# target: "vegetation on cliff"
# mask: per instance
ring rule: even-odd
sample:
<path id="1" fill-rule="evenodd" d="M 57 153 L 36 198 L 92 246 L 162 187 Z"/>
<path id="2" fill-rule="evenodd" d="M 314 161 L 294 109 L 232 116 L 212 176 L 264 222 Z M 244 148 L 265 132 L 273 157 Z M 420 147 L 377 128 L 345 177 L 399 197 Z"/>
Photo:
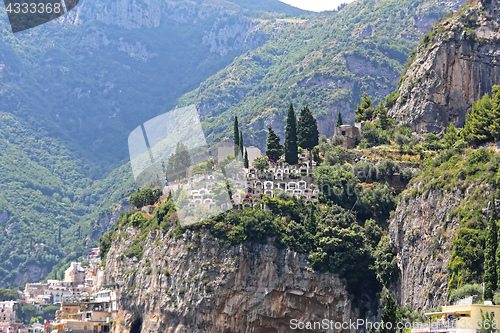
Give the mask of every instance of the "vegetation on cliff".
<path id="1" fill-rule="evenodd" d="M 104 257 L 112 241 L 119 240 L 128 227 L 138 228 L 141 232 L 135 239 L 134 243 L 124 255 L 142 257 L 142 243 L 150 230 L 163 230 L 168 237 L 180 237 L 187 229 L 208 231 L 228 246 L 236 245 L 246 241 L 265 243 L 272 240 L 279 247 L 310 254 L 311 266 L 317 270 L 337 273 L 346 279 L 351 292 L 355 294 L 373 294 L 379 291 L 380 283 L 389 284 L 396 276 L 396 259 L 394 249 L 389 243 L 384 231 L 386 226 L 371 219 L 357 223 L 355 213 L 340 206 L 320 204 L 309 206 L 302 201 L 285 194 L 277 198 L 265 198 L 263 202 L 271 210 L 251 209 L 240 211 L 231 211 L 200 223 L 187 227 L 178 226 L 175 213 L 175 205 L 171 199 L 159 205 L 152 216 L 148 215 L 141 211 L 123 213 L 114 230 L 101 237 L 101 252 Z"/>

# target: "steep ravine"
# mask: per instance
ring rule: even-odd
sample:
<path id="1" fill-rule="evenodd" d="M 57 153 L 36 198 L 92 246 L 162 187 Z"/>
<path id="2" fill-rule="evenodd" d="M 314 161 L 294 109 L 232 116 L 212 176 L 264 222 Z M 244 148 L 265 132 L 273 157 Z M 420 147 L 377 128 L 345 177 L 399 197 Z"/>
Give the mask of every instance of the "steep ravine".
<path id="1" fill-rule="evenodd" d="M 141 326 L 141 332 L 291 332 L 290 320 L 297 319 L 304 321 L 320 321 L 324 319 L 344 322 L 359 316 L 359 311 L 355 309 L 343 283 L 338 276 L 328 273 L 322 274 L 314 272 L 310 267 L 305 255 L 278 248 L 270 244 L 254 244 L 250 243 L 229 247 L 222 245 L 208 234 L 195 234 L 189 230 L 180 238 L 160 232 L 151 232 L 145 241 L 143 259 L 129 258 L 123 254 L 131 245 L 137 232 L 134 228 L 127 228 L 113 243 L 107 255 L 106 266 L 100 279 L 100 285 L 118 284 L 118 308 L 113 332 L 130 332 L 131 328 Z"/>

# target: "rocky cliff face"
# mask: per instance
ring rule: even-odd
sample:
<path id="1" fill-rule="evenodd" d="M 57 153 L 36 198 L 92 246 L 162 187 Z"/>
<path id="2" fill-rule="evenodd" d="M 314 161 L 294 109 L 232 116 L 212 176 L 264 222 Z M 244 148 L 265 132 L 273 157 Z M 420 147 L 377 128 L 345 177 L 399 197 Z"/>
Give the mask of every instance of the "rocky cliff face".
<path id="1" fill-rule="evenodd" d="M 456 14 L 443 20 L 432 28 L 419 47 L 416 56 L 404 77 L 398 91 L 399 97 L 395 105 L 389 111 L 392 117 L 396 118 L 400 124 L 408 126 L 418 133 L 432 132 L 441 133 L 451 122 L 458 126 L 463 126 L 465 122 L 465 116 L 471 110 L 472 104 L 485 94 L 490 93 L 493 85 L 500 83 L 500 15 L 498 11 L 499 1 L 493 0 L 484 5 L 481 1 L 469 3 Z"/>
<path id="2" fill-rule="evenodd" d="M 66 16 L 61 17 L 59 21 L 64 24 L 80 25 L 86 22 L 98 22 L 130 30 L 145 28 L 160 28 L 166 26 L 181 25 L 200 25 L 211 24 L 210 28 L 206 29 L 201 39 L 203 45 L 210 47 L 210 52 L 224 56 L 233 51 L 243 52 L 254 48 L 261 44 L 265 38 L 260 29 L 254 29 L 260 21 L 250 15 L 245 15 L 239 6 L 229 2 L 222 2 L 205 1 L 201 3 L 183 0 L 177 1 L 149 0 L 145 1 L 125 0 L 118 1 L 94 2 L 84 1 Z M 129 45 L 128 50 L 141 49 L 141 45 Z"/>
<path id="3" fill-rule="evenodd" d="M 427 192 L 423 190 L 424 182 L 417 182 L 400 196 L 395 215 L 390 225 L 390 234 L 391 242 L 396 246 L 398 255 L 398 264 L 400 271 L 400 278 L 396 287 L 396 292 L 400 304 L 409 305 L 418 310 L 427 310 L 431 308 L 437 308 L 448 302 L 448 285 L 449 277 L 447 267 L 453 252 L 453 241 L 460 224 L 459 218 L 450 213 L 469 199 L 471 190 L 481 185 L 487 198 L 491 189 L 486 185 L 471 184 L 465 191 L 458 189 L 451 191 L 440 189 L 432 189 Z"/>
<path id="4" fill-rule="evenodd" d="M 357 318 L 359 314 L 354 307 L 344 285 L 336 275 L 315 273 L 309 266 L 305 256 L 291 251 L 278 249 L 272 245 L 247 244 L 230 247 L 224 246 L 210 236 L 195 234 L 189 230 L 179 239 L 162 233 L 152 232 L 145 241 L 144 253 L 140 261 L 135 257 L 129 258 L 122 254 L 131 246 L 137 231 L 128 227 L 112 245 L 106 259 L 106 267 L 100 279 L 101 285 L 113 283 L 118 285 L 119 310 L 115 318 L 114 332 L 290 332 L 290 320 L 299 319 L 303 321 L 322 320 L 347 321 L 351 318 Z"/>

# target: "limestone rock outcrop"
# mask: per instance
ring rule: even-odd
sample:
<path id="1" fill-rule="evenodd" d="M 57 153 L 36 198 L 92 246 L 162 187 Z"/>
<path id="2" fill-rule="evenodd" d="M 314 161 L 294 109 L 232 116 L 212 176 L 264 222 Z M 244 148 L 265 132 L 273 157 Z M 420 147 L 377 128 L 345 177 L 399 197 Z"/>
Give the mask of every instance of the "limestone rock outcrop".
<path id="1" fill-rule="evenodd" d="M 486 198 L 491 194 L 491 189 L 488 185 L 472 183 L 465 191 L 458 188 L 452 191 L 438 188 L 424 190 L 425 182 L 419 182 L 414 184 L 400 196 L 394 217 L 390 223 L 389 232 L 391 243 L 396 246 L 400 273 L 400 278 L 394 290 L 401 304 L 408 305 L 417 310 L 426 310 L 438 307 L 448 303 L 448 285 L 449 279 L 448 266 L 454 250 L 453 241 L 460 226 L 460 218 L 452 212 L 469 200 L 472 189 L 480 186 Z"/>
<path id="2" fill-rule="evenodd" d="M 113 243 L 107 256 L 105 269 L 100 278 L 101 285 L 114 284 L 118 286 L 118 311 L 114 319 L 114 332 L 130 332 L 132 328 L 141 332 L 291 332 L 290 321 L 294 319 L 305 321 L 320 321 L 325 319 L 343 322 L 359 316 L 343 283 L 338 276 L 328 273 L 319 273 L 312 271 L 305 255 L 278 248 L 270 244 L 245 243 L 241 245 L 229 247 L 221 244 L 208 234 L 197 234 L 189 230 L 180 238 L 164 232 L 151 232 L 145 241 L 141 260 L 123 254 L 132 244 L 137 234 L 135 229 L 129 228 L 119 234 L 118 240 Z"/>
<path id="3" fill-rule="evenodd" d="M 406 73 L 403 77 L 398 91 L 399 96 L 395 104 L 389 111 L 390 115 L 398 120 L 399 124 L 408 126 L 418 133 L 442 133 L 450 123 L 460 127 L 464 125 L 466 114 L 470 112 L 473 103 L 480 99 L 485 93 L 491 93 L 492 86 L 500 83 L 500 14 L 498 10 L 499 1 L 493 0 L 487 3 L 478 1 L 473 5 L 462 9 L 452 16 L 445 18 L 435 25 L 419 46 L 415 57 Z"/>

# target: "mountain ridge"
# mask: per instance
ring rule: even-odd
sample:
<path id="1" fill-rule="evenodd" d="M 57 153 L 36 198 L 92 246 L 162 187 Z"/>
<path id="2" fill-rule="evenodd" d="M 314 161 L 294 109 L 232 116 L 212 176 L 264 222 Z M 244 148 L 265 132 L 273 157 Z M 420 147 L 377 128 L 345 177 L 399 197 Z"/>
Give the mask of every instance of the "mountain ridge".
<path id="1" fill-rule="evenodd" d="M 230 118 L 236 114 L 249 126 L 244 132 L 245 142 L 264 148 L 267 126 L 277 127 L 282 138 L 286 111 L 290 102 L 300 108 L 308 104 L 318 118 L 321 134 L 333 137 L 337 113 L 341 112 L 346 122 L 353 122 L 354 111 L 362 93 L 366 91 L 377 100 L 382 100 L 396 88 L 408 56 L 422 34 L 427 31 L 433 22 L 452 9 L 457 9 L 461 1 L 426 1 L 422 3 L 411 1 L 404 2 L 363 0 L 351 3 L 338 12 L 326 13 L 307 21 L 283 21 L 282 33 L 276 33 L 262 46 L 239 57 L 229 66 L 203 82 L 198 89 L 180 98 L 179 105 L 195 103 L 205 121 L 204 126 L 210 142 L 217 142 L 231 136 L 227 130 Z"/>
<path id="2" fill-rule="evenodd" d="M 0 158 L 2 162 L 1 174 L 0 227 L 0 285 L 20 285 L 24 282 L 39 281 L 47 276 L 56 277 L 70 260 L 76 260 L 109 226 L 109 219 L 116 205 L 126 207 L 126 198 L 134 186 L 130 166 L 126 164 L 128 135 L 136 126 L 167 110 L 176 97 L 196 87 L 199 82 L 230 62 L 234 56 L 265 41 L 266 35 L 260 32 L 260 26 L 272 29 L 272 17 L 289 15 L 255 10 L 249 9 L 240 11 L 241 6 L 227 1 L 169 1 L 159 13 L 154 9 L 161 1 L 149 1 L 137 3 L 133 1 L 99 2 L 82 1 L 74 10 L 60 19 L 15 35 L 11 33 L 6 13 L 0 12 L 0 113 L 2 134 Z M 198 19 L 194 22 L 182 20 L 183 12 L 188 14 Z M 306 13 L 281 5 L 277 8 L 289 9 L 294 13 Z M 160 13 L 164 21 L 155 20 Z M 214 4 L 207 7 L 201 3 Z"/>

